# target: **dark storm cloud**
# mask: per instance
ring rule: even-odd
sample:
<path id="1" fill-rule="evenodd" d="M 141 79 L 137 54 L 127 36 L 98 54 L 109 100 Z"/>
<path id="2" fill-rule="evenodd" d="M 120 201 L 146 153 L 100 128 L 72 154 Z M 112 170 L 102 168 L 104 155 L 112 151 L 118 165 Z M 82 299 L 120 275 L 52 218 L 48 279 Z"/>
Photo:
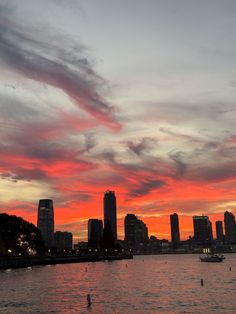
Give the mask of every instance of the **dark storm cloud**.
<path id="1" fill-rule="evenodd" d="M 87 112 L 104 124 L 114 129 L 119 129 L 120 125 L 114 117 L 114 107 L 111 105 L 102 97 L 101 92 L 106 85 L 103 79 L 96 74 L 86 57 L 82 56 L 84 52 L 80 45 L 71 48 L 71 43 L 66 50 L 57 45 L 64 46 L 68 44 L 67 40 L 63 38 L 55 43 L 46 42 L 45 40 L 40 40 L 39 36 L 36 41 L 37 31 L 34 38 L 26 28 L 16 24 L 18 19 L 10 18 L 10 13 L 6 18 L 5 14 L 9 9 L 7 10 L 0 6 L 0 52 L 1 62 L 13 70 L 30 79 L 56 87 L 66 93 L 72 100 L 74 104 Z M 35 30 L 31 29 L 32 33 Z"/>

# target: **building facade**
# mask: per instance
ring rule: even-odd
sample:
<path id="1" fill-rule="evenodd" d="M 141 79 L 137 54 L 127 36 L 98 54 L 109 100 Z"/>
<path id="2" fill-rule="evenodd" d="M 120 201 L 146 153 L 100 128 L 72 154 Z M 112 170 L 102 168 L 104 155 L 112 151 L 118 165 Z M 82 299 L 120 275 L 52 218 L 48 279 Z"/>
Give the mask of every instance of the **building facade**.
<path id="1" fill-rule="evenodd" d="M 50 199 L 41 199 L 40 201 L 39 199 L 38 212 L 37 227 L 41 230 L 42 236 L 42 238 L 46 247 L 50 247 L 54 246 L 54 214 L 53 201 Z"/>
<path id="2" fill-rule="evenodd" d="M 147 243 L 148 241 L 148 230 L 144 222 L 139 219 L 133 214 L 127 214 L 125 218 L 125 242 L 127 246 L 135 251 L 142 249 Z"/>
<path id="3" fill-rule="evenodd" d="M 104 194 L 104 229 L 109 222 L 112 232 L 115 242 L 117 239 L 117 218 L 116 199 L 115 192 L 113 191 L 106 191 Z"/>
<path id="4" fill-rule="evenodd" d="M 230 212 L 226 211 L 224 214 L 224 218 L 225 232 L 225 241 L 229 243 L 236 243 L 236 231 L 235 216 Z"/>
<path id="5" fill-rule="evenodd" d="M 180 243 L 180 239 L 179 222 L 178 215 L 175 213 L 170 215 L 171 234 L 171 240 L 173 245 L 178 245 Z"/>
<path id="6" fill-rule="evenodd" d="M 196 243 L 202 245 L 209 245 L 211 244 L 213 239 L 212 230 L 212 225 L 210 221 L 208 216 L 207 216 L 201 215 L 203 216 L 193 216 L 194 237 L 195 244 Z"/>
<path id="7" fill-rule="evenodd" d="M 56 231 L 54 235 L 54 240 L 55 246 L 57 250 L 57 251 L 62 252 L 65 250 L 67 251 L 71 251 L 72 249 L 73 241 L 73 237 L 72 233 L 68 232 Z"/>
<path id="8" fill-rule="evenodd" d="M 223 228 L 223 224 L 222 221 L 216 221 L 216 238 L 218 242 L 223 242 L 224 240 Z"/>
<path id="9" fill-rule="evenodd" d="M 96 219 L 89 219 L 88 222 L 88 246 L 91 247 L 95 248 L 99 248 L 101 244 L 103 232 L 103 225 L 102 220 Z"/>

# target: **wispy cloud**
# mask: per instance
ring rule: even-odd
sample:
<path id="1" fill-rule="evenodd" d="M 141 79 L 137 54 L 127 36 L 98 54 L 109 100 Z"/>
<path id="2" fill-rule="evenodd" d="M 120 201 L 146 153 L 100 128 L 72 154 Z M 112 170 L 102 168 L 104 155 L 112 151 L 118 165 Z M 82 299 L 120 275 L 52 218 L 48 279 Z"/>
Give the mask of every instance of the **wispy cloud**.
<path id="1" fill-rule="evenodd" d="M 140 156 L 144 153 L 149 150 L 151 150 L 156 147 L 158 143 L 158 139 L 150 137 L 144 137 L 137 141 L 127 141 L 126 144 L 129 149 L 138 156 Z"/>
<path id="2" fill-rule="evenodd" d="M 47 41 L 39 36 L 35 39 L 38 34 L 33 28 L 29 29 L 25 29 L 21 24 L 17 24 L 17 17 L 15 17 L 14 12 L 8 12 L 4 7 L 0 7 L 0 50 L 1 62 L 14 71 L 16 71 L 24 77 L 38 82 L 50 85 L 59 89 L 69 96 L 73 103 L 87 112 L 97 119 L 102 123 L 112 129 L 117 130 L 122 127 L 115 117 L 115 107 L 106 101 L 102 95 L 106 82 L 95 72 L 87 58 L 84 55 L 84 50 L 81 44 L 71 43 L 62 36 L 62 39 L 57 35 L 57 40 L 51 43 L 49 37 Z M 69 45 L 66 50 L 61 47 L 61 41 Z M 7 18 L 4 14 L 8 13 Z"/>

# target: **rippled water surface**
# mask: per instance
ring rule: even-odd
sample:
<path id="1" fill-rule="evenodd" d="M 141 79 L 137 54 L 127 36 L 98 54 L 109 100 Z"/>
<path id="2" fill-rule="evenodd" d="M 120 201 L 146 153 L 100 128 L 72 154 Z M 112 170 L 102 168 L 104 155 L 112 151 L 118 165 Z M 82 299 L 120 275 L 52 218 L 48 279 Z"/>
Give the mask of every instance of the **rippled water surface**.
<path id="1" fill-rule="evenodd" d="M 236 313 L 236 254 L 227 254 L 224 263 L 200 263 L 197 255 L 173 255 L 151 256 L 139 256 L 131 260 L 73 264 L 66 264 L 51 266 L 36 266 L 31 268 L 0 271 L 0 313 L 8 314 L 47 313 L 94 313 L 98 314 L 107 313 L 143 313 Z M 86 296 L 89 292 L 92 297 L 92 306 L 87 308 Z M 200 283 L 202 278 L 204 282 L 204 287 Z"/>

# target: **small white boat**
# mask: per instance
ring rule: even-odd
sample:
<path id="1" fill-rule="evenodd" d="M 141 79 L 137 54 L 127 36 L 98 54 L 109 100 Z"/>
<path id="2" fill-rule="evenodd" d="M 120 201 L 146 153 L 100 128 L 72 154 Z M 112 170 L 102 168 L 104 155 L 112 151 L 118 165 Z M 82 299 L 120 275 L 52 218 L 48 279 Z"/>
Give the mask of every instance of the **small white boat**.
<path id="1" fill-rule="evenodd" d="M 225 259 L 224 255 L 214 254 L 208 254 L 210 253 L 199 256 L 201 262 L 221 262 Z"/>

